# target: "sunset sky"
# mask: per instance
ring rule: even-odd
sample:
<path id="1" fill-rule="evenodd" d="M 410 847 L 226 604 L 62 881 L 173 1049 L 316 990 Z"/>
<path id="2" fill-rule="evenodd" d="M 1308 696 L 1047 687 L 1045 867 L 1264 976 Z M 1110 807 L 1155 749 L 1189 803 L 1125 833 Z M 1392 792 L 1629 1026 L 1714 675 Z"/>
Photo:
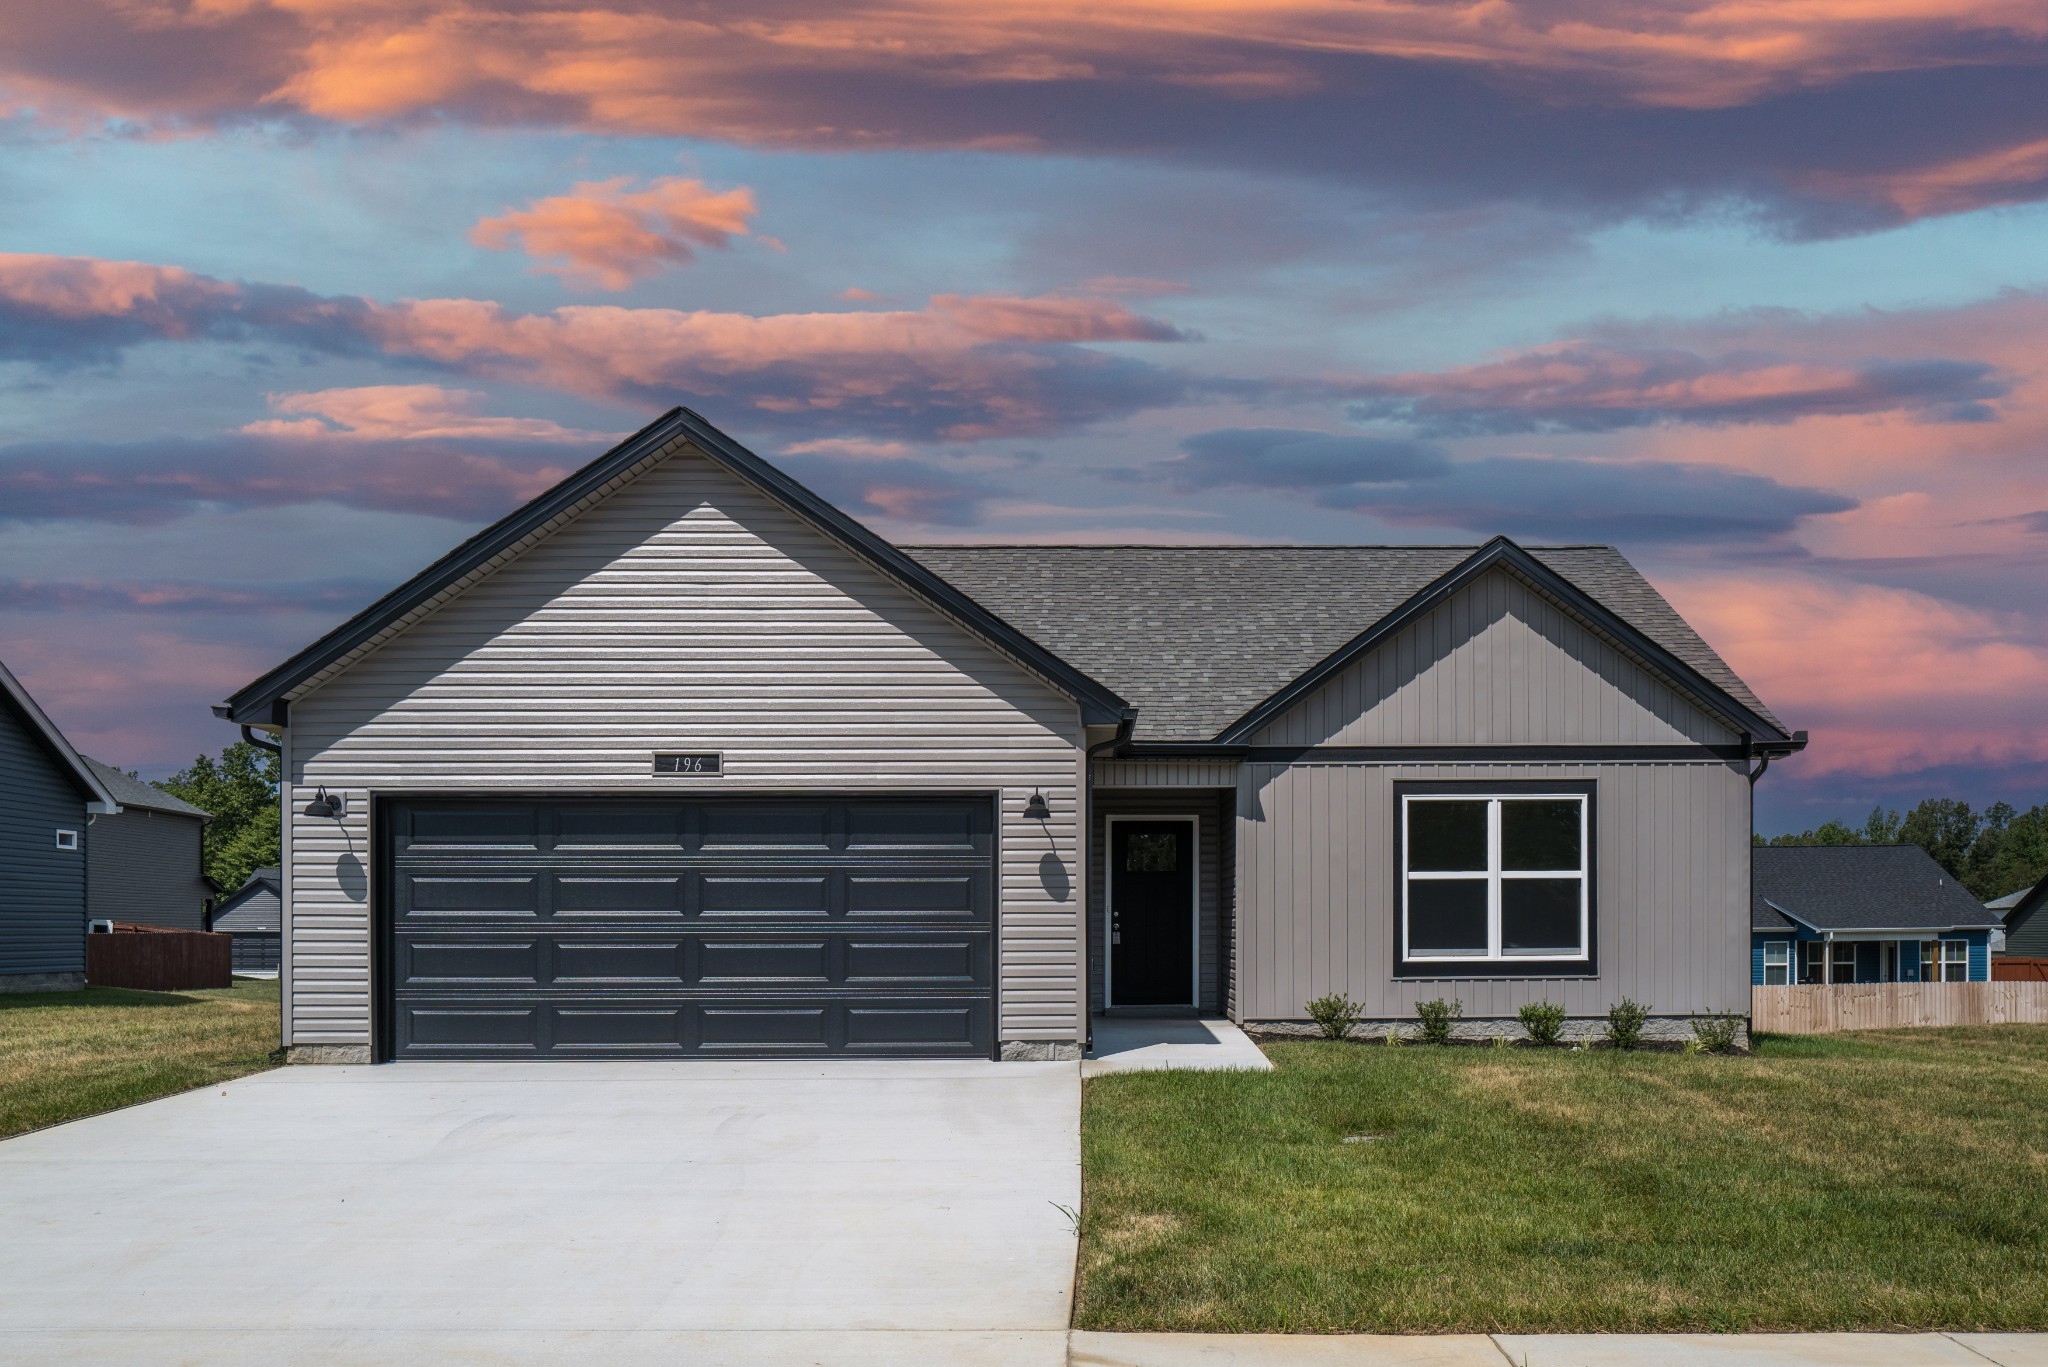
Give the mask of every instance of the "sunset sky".
<path id="1" fill-rule="evenodd" d="M 1765 833 L 1929 796 L 2048 801 L 2048 7 L 2039 0 L 1270 0 L 918 0 L 566 7 L 383 0 L 0 0 L 0 654 L 88 754 L 156 777 L 234 738 L 207 706 L 670 404 L 686 403 L 898 541 L 1590 542 L 1620 545 L 1812 747 L 1771 771 L 1758 796 Z"/>

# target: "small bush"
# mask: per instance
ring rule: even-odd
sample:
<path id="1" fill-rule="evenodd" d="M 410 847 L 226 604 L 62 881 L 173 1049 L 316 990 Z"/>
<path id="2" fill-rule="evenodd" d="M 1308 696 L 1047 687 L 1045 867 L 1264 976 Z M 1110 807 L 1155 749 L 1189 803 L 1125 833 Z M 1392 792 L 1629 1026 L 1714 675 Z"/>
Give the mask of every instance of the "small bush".
<path id="1" fill-rule="evenodd" d="M 1643 1028 L 1648 1018 L 1649 1008 L 1627 997 L 1610 1008 L 1607 1015 L 1606 1039 L 1617 1049 L 1632 1050 L 1640 1044 Z"/>
<path id="2" fill-rule="evenodd" d="M 1416 1002 L 1416 1009 L 1420 1024 L 1419 1034 L 1424 1041 L 1433 1044 L 1446 1044 L 1450 1041 L 1454 1022 L 1462 1015 L 1462 1001 L 1446 1002 L 1442 997 L 1426 1002 Z"/>
<path id="3" fill-rule="evenodd" d="M 1309 1001 L 1306 1005 L 1306 1010 L 1326 1039 L 1344 1039 L 1363 1017 L 1363 1006 L 1342 994 L 1332 994 Z"/>
<path id="4" fill-rule="evenodd" d="M 1546 1001 L 1524 1004 L 1518 1011 L 1518 1019 L 1532 1041 L 1540 1045 L 1551 1046 L 1559 1042 L 1566 1017 L 1565 1007 Z"/>
<path id="5" fill-rule="evenodd" d="M 1732 1051 L 1743 1028 L 1743 1017 L 1729 1013 L 1716 1013 L 1710 1016 L 1694 1019 L 1690 1022 L 1695 1042 L 1705 1051 L 1719 1053 Z"/>

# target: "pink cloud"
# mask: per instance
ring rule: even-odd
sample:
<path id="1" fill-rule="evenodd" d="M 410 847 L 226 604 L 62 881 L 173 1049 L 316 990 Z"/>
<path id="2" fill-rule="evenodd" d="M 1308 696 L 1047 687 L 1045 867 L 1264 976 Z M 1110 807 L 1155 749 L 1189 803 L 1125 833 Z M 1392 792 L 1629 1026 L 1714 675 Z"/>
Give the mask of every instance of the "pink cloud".
<path id="1" fill-rule="evenodd" d="M 488 250 L 520 250 L 544 263 L 537 268 L 582 285 L 617 291 L 668 266 L 693 261 L 696 249 L 723 249 L 737 236 L 745 235 L 756 209 L 752 191 L 744 187 L 713 192 L 700 181 L 678 177 L 657 178 L 638 190 L 629 190 L 630 177 L 576 184 L 570 194 L 535 201 L 523 209 L 480 220 L 471 232 L 472 241 Z"/>
<path id="2" fill-rule="evenodd" d="M 545 419 L 488 416 L 479 412 L 486 397 L 482 392 L 422 384 L 355 387 L 268 395 L 269 406 L 278 413 L 313 415 L 307 417 L 258 420 L 244 425 L 239 431 L 252 435 L 315 437 L 343 436 L 367 440 L 483 439 L 591 444 L 610 442 L 619 435 L 572 429 Z"/>

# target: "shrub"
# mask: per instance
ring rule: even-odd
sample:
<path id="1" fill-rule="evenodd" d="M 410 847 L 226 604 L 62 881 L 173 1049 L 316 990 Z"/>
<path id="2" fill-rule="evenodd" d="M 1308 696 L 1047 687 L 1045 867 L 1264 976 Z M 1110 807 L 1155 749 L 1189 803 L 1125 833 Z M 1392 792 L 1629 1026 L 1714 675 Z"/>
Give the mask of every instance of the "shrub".
<path id="1" fill-rule="evenodd" d="M 1342 1039 L 1347 1037 L 1352 1029 L 1363 1018 L 1363 1006 L 1342 994 L 1332 994 L 1309 1001 L 1306 1005 L 1307 1012 L 1320 1029 L 1324 1037 L 1330 1039 Z"/>
<path id="2" fill-rule="evenodd" d="M 1743 1017 L 1730 1013 L 1716 1013 L 1710 1016 L 1694 1019 L 1690 1022 L 1695 1042 L 1704 1050 L 1717 1053 L 1732 1051 L 1743 1027 Z"/>
<path id="3" fill-rule="evenodd" d="M 1641 1041 L 1642 1031 L 1649 1015 L 1649 1008 L 1629 998 L 1625 998 L 1620 1002 L 1610 1007 L 1607 1016 L 1606 1038 L 1614 1047 L 1627 1050 L 1636 1048 Z"/>
<path id="4" fill-rule="evenodd" d="M 1446 1044 L 1451 1040 L 1453 1024 L 1462 1014 L 1462 1001 L 1445 1002 L 1441 997 L 1427 1002 L 1416 1002 L 1416 1009 L 1420 1024 L 1420 1037 L 1426 1042 L 1434 1044 Z"/>
<path id="5" fill-rule="evenodd" d="M 1518 1019 L 1532 1041 L 1540 1045 L 1554 1045 L 1559 1042 L 1566 1017 L 1565 1007 L 1546 1001 L 1524 1004 L 1518 1011 Z"/>

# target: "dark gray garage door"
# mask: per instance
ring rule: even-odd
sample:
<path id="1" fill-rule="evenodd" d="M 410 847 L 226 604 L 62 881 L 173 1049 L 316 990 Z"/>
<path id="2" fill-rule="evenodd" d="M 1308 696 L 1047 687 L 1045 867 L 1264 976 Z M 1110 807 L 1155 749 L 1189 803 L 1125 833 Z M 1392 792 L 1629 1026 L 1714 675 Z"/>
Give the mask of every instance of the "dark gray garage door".
<path id="1" fill-rule="evenodd" d="M 989 801 L 906 797 L 847 799 L 442 799 L 386 802 L 381 830 L 385 1053 L 399 1057 L 611 1057 L 844 1055 L 984 1058 L 992 1054 L 994 855 Z"/>

